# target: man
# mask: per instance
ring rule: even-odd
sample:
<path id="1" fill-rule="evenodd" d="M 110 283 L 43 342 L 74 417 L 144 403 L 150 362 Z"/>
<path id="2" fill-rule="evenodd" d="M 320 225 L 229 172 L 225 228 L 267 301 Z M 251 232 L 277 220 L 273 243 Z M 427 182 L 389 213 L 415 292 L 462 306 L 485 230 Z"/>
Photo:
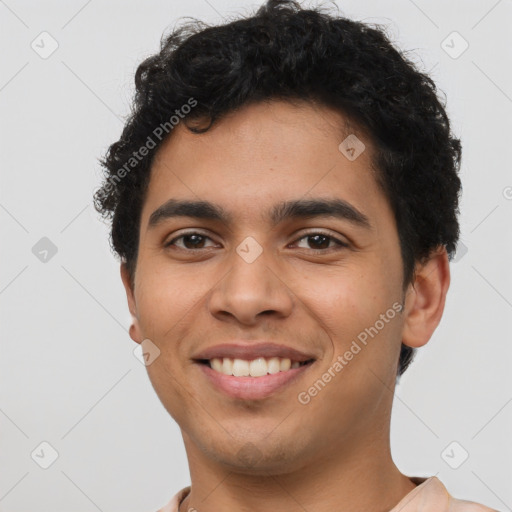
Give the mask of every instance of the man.
<path id="1" fill-rule="evenodd" d="M 213 28 L 190 24 L 163 39 L 161 51 L 145 60 L 137 69 L 135 107 L 119 141 L 111 146 L 104 160 L 105 182 L 96 195 L 96 209 L 112 219 L 112 244 L 121 259 L 121 274 L 133 320 L 129 336 L 143 346 L 149 378 L 164 407 L 180 426 L 189 462 L 191 486 L 179 491 L 161 511 L 383 511 L 490 511 L 488 507 L 452 498 L 438 478 L 407 477 L 397 469 L 390 454 L 389 425 L 395 382 L 411 362 L 414 349 L 425 345 L 440 322 L 450 281 L 449 258 L 453 256 L 459 235 L 458 214 L 460 141 L 452 136 L 445 110 L 435 94 L 435 85 L 398 52 L 379 29 L 314 10 L 304 10 L 295 2 L 271 0 L 253 16 Z"/>

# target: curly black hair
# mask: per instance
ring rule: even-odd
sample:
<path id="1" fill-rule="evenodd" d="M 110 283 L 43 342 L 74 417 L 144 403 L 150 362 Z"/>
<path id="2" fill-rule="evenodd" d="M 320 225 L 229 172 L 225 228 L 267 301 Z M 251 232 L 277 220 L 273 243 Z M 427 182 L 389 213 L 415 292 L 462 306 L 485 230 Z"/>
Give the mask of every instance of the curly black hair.
<path id="1" fill-rule="evenodd" d="M 444 104 L 437 96 L 435 83 L 390 42 L 384 27 L 356 21 L 326 12 L 322 8 L 304 9 L 294 0 L 269 0 L 252 15 L 236 19 L 214 27 L 195 19 L 173 29 L 170 34 L 162 37 L 160 51 L 144 60 L 138 67 L 135 76 L 136 91 L 132 110 L 119 140 L 111 145 L 100 162 L 106 179 L 94 195 L 95 209 L 111 222 L 111 247 L 126 265 L 133 282 L 137 257 L 140 219 L 154 154 L 179 120 L 185 118 L 184 124 L 193 133 L 203 133 L 224 116 L 249 103 L 274 99 L 318 102 L 339 112 L 367 133 L 376 149 L 373 163 L 377 171 L 377 181 L 391 205 L 396 220 L 403 262 L 403 290 L 414 278 L 415 262 L 424 261 L 436 249 L 443 245 L 452 261 L 459 236 L 458 207 L 461 184 L 458 174 L 461 157 L 461 141 L 453 137 Z M 415 350 L 402 344 L 397 370 L 398 377 L 407 369 Z M 191 121 L 206 119 L 208 126 L 201 128 Z"/>

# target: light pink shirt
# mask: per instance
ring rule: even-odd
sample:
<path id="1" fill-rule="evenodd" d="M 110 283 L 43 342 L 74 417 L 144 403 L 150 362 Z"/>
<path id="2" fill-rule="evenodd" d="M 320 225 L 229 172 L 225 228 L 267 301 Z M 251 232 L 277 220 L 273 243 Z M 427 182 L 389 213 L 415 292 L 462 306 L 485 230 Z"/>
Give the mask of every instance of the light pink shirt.
<path id="1" fill-rule="evenodd" d="M 489 508 L 483 505 L 476 503 L 453 498 L 448 492 L 445 487 L 437 477 L 434 476 L 429 478 L 409 477 L 413 482 L 419 485 L 405 496 L 390 512 L 499 512 L 494 509 Z M 179 491 L 171 500 L 167 505 L 156 512 L 178 512 L 178 506 L 190 492 L 190 486 Z"/>

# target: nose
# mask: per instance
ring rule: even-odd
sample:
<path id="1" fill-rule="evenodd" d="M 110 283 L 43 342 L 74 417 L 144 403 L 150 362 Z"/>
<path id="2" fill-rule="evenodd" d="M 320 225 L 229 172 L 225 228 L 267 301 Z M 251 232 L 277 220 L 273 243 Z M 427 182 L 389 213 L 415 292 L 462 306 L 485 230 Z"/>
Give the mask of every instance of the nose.
<path id="1" fill-rule="evenodd" d="M 234 252 L 232 259 L 232 265 L 223 278 L 212 291 L 209 298 L 209 309 L 211 314 L 221 320 L 236 319 L 239 323 L 247 325 L 255 325 L 264 317 L 274 315 L 278 318 L 288 317 L 293 311 L 293 293 L 269 264 L 263 253 L 254 261 L 249 263 Z"/>

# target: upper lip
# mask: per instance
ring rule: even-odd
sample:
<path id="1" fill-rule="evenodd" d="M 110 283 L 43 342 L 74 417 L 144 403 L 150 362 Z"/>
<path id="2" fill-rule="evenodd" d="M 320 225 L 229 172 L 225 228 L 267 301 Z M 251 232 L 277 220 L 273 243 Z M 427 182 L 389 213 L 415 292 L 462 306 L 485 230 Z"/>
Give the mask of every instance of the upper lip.
<path id="1" fill-rule="evenodd" d="M 301 351 L 294 348 L 269 342 L 263 343 L 253 343 L 249 344 L 233 343 L 227 343 L 214 346 L 205 349 L 193 356 L 194 360 L 210 360 L 216 358 L 225 358 L 253 360 L 260 357 L 267 358 L 275 357 L 284 358 L 288 358 L 293 361 L 303 362 L 315 359 L 313 355 Z"/>

